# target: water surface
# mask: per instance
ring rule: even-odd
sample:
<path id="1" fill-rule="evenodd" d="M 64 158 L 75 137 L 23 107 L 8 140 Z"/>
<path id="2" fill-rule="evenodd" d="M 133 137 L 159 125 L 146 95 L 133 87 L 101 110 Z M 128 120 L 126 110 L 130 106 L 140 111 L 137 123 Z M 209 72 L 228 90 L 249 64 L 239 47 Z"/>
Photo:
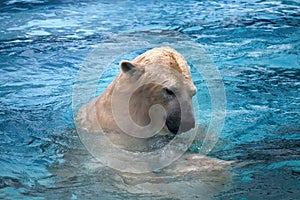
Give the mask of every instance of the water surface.
<path id="1" fill-rule="evenodd" d="M 227 98 L 227 116 L 219 146 L 210 156 L 228 160 L 238 160 L 232 172 L 236 174 L 230 189 L 217 195 L 215 199 L 297 199 L 300 195 L 300 63 L 299 55 L 300 14 L 300 4 L 296 1 L 187 1 L 113 1 L 87 1 L 7 0 L 0 2 L 0 127 L 0 198 L 11 199 L 23 198 L 32 199 L 54 198 L 69 199 L 92 199 L 100 197 L 104 199 L 151 198 L 144 196 L 136 196 L 123 191 L 115 191 L 114 187 L 103 187 L 110 180 L 95 177 L 95 171 L 85 171 L 85 160 L 92 159 L 80 142 L 75 130 L 71 105 L 73 84 L 78 71 L 89 52 L 97 45 L 113 35 L 126 31 L 156 29 L 175 30 L 187 35 L 202 45 L 220 70 L 225 85 Z M 199 91 L 199 96 L 210 101 L 208 93 Z M 200 89 L 204 83 L 195 76 L 195 83 Z M 117 71 L 112 71 L 107 80 L 111 80 Z"/>

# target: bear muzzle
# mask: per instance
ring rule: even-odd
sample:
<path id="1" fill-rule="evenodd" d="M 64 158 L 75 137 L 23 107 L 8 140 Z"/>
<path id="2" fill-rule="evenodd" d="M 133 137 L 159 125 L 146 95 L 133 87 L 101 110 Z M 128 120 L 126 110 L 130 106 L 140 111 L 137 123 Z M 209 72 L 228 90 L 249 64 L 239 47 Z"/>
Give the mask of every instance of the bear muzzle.
<path id="1" fill-rule="evenodd" d="M 195 126 L 195 119 L 193 118 L 187 118 L 189 119 L 184 119 L 182 120 L 180 125 L 179 130 L 180 134 L 182 132 L 190 131 L 189 130 L 194 128 Z"/>
<path id="2" fill-rule="evenodd" d="M 195 127 L 195 121 L 194 117 L 189 117 L 185 118 L 182 120 L 180 120 L 180 117 L 169 116 L 166 121 L 166 125 L 168 129 L 171 133 L 176 134 L 188 131 L 193 128 Z"/>

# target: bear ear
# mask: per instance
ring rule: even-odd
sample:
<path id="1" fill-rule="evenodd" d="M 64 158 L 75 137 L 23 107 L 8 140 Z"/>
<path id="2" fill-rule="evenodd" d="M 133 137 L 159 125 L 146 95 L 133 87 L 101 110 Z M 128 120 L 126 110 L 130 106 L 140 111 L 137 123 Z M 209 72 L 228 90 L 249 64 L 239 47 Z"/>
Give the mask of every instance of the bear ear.
<path id="1" fill-rule="evenodd" d="M 124 73 L 131 78 L 134 78 L 136 80 L 144 73 L 144 69 L 136 67 L 132 62 L 128 61 L 124 60 L 126 61 L 121 61 L 120 63 L 120 67 L 123 72 Z"/>

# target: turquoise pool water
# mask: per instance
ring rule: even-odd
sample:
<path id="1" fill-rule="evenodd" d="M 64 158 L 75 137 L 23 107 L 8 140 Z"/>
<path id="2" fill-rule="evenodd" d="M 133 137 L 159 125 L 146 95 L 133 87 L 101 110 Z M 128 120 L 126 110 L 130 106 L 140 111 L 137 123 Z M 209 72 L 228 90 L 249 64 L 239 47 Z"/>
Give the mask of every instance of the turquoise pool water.
<path id="1" fill-rule="evenodd" d="M 231 171 L 236 174 L 229 189 L 215 196 L 216 199 L 299 199 L 300 193 L 300 47 L 300 5 L 298 1 L 187 1 L 129 1 L 89 1 L 5 0 L 0 2 L 0 150 L 0 198 L 9 199 L 122 199 L 126 198 L 137 199 L 144 198 L 121 191 L 115 191 L 113 187 L 102 186 L 110 180 L 95 178 L 95 172 L 82 170 L 85 161 L 91 157 L 85 150 L 76 133 L 73 120 L 72 103 L 73 84 L 78 71 L 87 55 L 94 47 L 113 35 L 132 30 L 167 29 L 181 32 L 202 45 L 219 69 L 225 85 L 227 100 L 227 115 L 221 139 L 215 151 L 211 152 L 211 156 L 226 160 L 238 160 Z M 116 72 L 112 70 L 111 74 L 107 73 L 107 82 L 113 78 Z M 208 95 L 200 92 L 200 97 L 209 99 Z M 201 87 L 202 82 L 195 79 L 196 86 Z"/>

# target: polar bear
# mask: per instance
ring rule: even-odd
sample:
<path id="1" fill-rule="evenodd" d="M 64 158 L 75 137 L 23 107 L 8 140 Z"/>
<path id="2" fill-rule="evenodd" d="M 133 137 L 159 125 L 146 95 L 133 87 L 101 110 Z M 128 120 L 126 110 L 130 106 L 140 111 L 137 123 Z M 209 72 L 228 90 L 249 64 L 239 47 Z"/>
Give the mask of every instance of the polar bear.
<path id="1" fill-rule="evenodd" d="M 132 61 L 120 61 L 121 72 L 100 96 L 81 108 L 78 113 L 77 118 L 78 124 L 88 130 L 95 131 L 100 129 L 105 132 L 112 133 L 108 135 L 112 141 L 123 148 L 130 150 L 149 150 L 152 140 L 132 137 L 118 126 L 116 118 L 113 113 L 112 103 L 113 93 L 131 93 L 138 81 L 143 84 L 132 93 L 129 103 L 122 96 L 118 97 L 118 110 L 129 109 L 129 116 L 123 113 L 122 118 L 126 121 L 132 119 L 133 122 L 141 126 L 145 126 L 151 122 L 149 111 L 152 105 L 161 105 L 165 111 L 165 114 L 160 121 L 166 121 L 160 132 L 167 134 L 175 134 L 184 132 L 194 128 L 195 122 L 192 104 L 192 98 L 196 93 L 196 88 L 192 81 L 189 67 L 183 56 L 173 48 L 167 46 L 156 48 L 149 50 L 136 58 Z M 123 105 L 129 104 L 129 108 Z"/>
<path id="2" fill-rule="evenodd" d="M 121 71 L 101 95 L 79 109 L 76 120 L 78 126 L 87 131 L 96 132 L 100 131 L 105 133 L 113 143 L 125 150 L 146 152 L 154 150 L 166 144 L 177 134 L 183 134 L 191 129 L 195 128 L 195 120 L 193 111 L 192 98 L 196 93 L 196 88 L 192 80 L 189 66 L 183 56 L 173 48 L 166 46 L 149 50 L 130 61 L 125 60 L 120 62 Z M 165 197 L 184 199 L 195 199 L 199 198 L 206 199 L 210 198 L 215 194 L 223 190 L 225 186 L 231 179 L 231 174 L 228 167 L 230 166 L 231 162 L 224 161 L 197 154 L 186 153 L 178 160 L 166 168 L 162 169 L 161 173 L 151 172 L 144 174 L 137 174 L 117 172 L 112 173 L 111 180 L 113 180 L 117 186 L 131 193 L 154 194 Z M 119 126 L 119 120 L 130 121 L 142 127 L 144 127 L 152 123 L 158 124 L 159 134 L 153 137 L 135 137 L 127 133 L 123 128 Z M 158 115 L 151 115 L 150 111 L 153 105 L 160 105 L 164 112 Z M 113 105 L 117 107 L 117 111 L 122 114 L 115 116 Z M 117 95 L 117 103 L 113 104 L 114 95 Z M 126 94 L 130 94 L 130 99 L 123 98 Z M 163 120 L 163 124 L 159 123 Z M 187 177 L 186 181 L 183 177 Z"/>

